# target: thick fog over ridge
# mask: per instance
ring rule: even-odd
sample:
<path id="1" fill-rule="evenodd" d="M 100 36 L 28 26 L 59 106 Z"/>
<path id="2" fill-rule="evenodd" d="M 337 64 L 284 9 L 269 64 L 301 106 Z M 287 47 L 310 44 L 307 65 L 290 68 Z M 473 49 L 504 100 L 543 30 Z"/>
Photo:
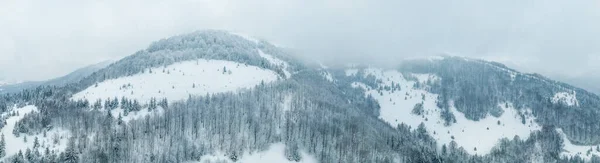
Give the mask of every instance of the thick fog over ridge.
<path id="1" fill-rule="evenodd" d="M 106 1 L 102 2 L 65 0 L 49 2 L 39 0 L 7 0 L 0 3 L 0 79 L 21 81 L 28 80 L 43 80 L 66 74 L 77 68 L 111 59 L 117 59 L 129 55 L 159 39 L 203 29 L 222 29 L 257 36 L 282 46 L 290 47 L 299 51 L 303 58 L 312 58 L 331 64 L 365 62 L 376 64 L 392 65 L 402 58 L 444 54 L 457 55 L 499 61 L 524 72 L 536 72 L 554 77 L 578 81 L 600 81 L 600 46 L 600 22 L 593 20 L 600 20 L 600 2 L 589 0 L 575 1 L 543 0 L 523 1 L 477 1 L 471 0 L 423 2 L 407 1 L 343 1 L 339 0 L 323 1 L 282 1 L 268 0 L 251 2 L 232 0 L 223 1 L 211 0 L 189 1 Z"/>

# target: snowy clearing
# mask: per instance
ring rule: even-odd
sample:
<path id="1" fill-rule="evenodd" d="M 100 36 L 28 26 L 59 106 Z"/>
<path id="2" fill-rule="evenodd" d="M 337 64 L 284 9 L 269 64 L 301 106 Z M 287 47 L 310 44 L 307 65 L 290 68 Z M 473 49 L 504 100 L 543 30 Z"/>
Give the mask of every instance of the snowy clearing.
<path id="1" fill-rule="evenodd" d="M 38 111 L 37 107 L 32 105 L 28 105 L 21 108 L 13 107 L 13 110 L 3 113 L 2 117 L 9 116 L 7 119 L 5 120 L 7 125 L 2 128 L 1 132 L 4 136 L 6 144 L 6 156 L 1 159 L 0 160 L 3 160 L 11 156 L 17 154 L 20 150 L 24 153 L 28 148 L 33 150 L 34 141 L 37 136 L 41 147 L 37 149 L 40 153 L 44 153 L 45 148 L 48 147 L 50 151 L 55 151 L 57 154 L 65 150 L 68 139 L 70 136 L 70 132 L 67 130 L 54 128 L 46 132 L 46 136 L 44 137 L 43 133 L 35 135 L 30 135 L 22 133 L 17 137 L 13 134 L 13 130 L 16 123 L 20 120 L 27 114 Z M 18 116 L 10 116 L 8 115 L 13 111 L 18 112 Z M 26 136 L 27 141 L 24 140 Z"/>
<path id="2" fill-rule="evenodd" d="M 524 125 L 516 109 L 509 103 L 498 104 L 505 112 L 499 117 L 488 116 L 484 119 L 477 121 L 468 120 L 463 113 L 459 112 L 452 105 L 451 112 L 455 115 L 457 123 L 448 126 L 444 126 L 444 122 L 441 118 L 439 109 L 436 104 L 437 95 L 418 89 L 413 89 L 414 81 L 409 81 L 404 78 L 402 74 L 395 70 L 385 71 L 378 69 L 366 69 L 364 74 L 370 74 L 384 82 L 384 85 L 391 86 L 392 82 L 401 84 L 401 90 L 389 91 L 381 90 L 381 94 L 377 89 L 366 89 L 366 95 L 372 95 L 381 105 L 380 118 L 394 126 L 404 123 L 416 129 L 420 123 L 424 123 L 430 135 L 438 141 L 438 145 L 448 144 L 453 140 L 460 146 L 462 146 L 468 153 L 481 155 L 489 153 L 499 140 L 503 138 L 507 138 L 511 139 L 516 135 L 526 140 L 532 131 L 541 130 L 540 126 L 536 124 L 532 116 L 527 116 Z M 420 82 L 424 82 L 428 80 L 440 80 L 438 76 L 427 74 L 413 74 Z M 420 115 L 413 114 L 412 109 L 419 103 L 423 103 L 424 114 Z M 355 82 L 351 86 L 368 88 L 365 84 Z"/>
<path id="3" fill-rule="evenodd" d="M 567 157 L 565 156 L 572 157 L 577 156 L 577 155 L 587 160 L 590 160 L 593 155 L 595 155 L 600 156 L 600 151 L 597 151 L 597 147 L 600 147 L 598 146 L 582 146 L 573 144 L 567 137 L 567 135 L 560 128 L 556 128 L 557 132 L 560 134 L 563 139 L 564 144 L 563 151 L 560 156 Z M 590 152 L 589 154 L 587 153 Z"/>
<path id="4" fill-rule="evenodd" d="M 315 158 L 305 152 L 301 151 L 300 154 L 302 158 L 299 162 L 290 161 L 285 157 L 284 153 L 285 145 L 281 143 L 276 143 L 271 145 L 267 151 L 256 152 L 251 154 L 246 153 L 236 162 L 243 163 L 316 163 L 317 161 Z M 234 162 L 221 152 L 216 152 L 215 154 L 203 156 L 198 163 L 232 163 Z"/>
<path id="5" fill-rule="evenodd" d="M 99 99 L 118 98 L 125 97 L 129 99 L 135 99 L 144 104 L 148 102 L 152 97 L 159 99 L 166 98 L 170 101 L 174 101 L 186 99 L 191 95 L 203 95 L 217 93 L 234 91 L 245 88 L 252 88 L 264 81 L 265 83 L 277 80 L 278 76 L 275 72 L 257 67 L 229 61 L 215 60 L 202 60 L 180 62 L 164 67 L 155 67 L 138 74 L 131 76 L 108 80 L 91 86 L 83 91 L 76 94 L 71 98 L 74 100 L 83 99 L 87 99 L 91 102 L 95 101 Z"/>
<path id="6" fill-rule="evenodd" d="M 579 106 L 579 102 L 576 97 L 576 92 L 574 91 L 571 92 L 573 93 L 563 92 L 559 92 L 554 95 L 552 99 L 552 102 L 556 104 L 559 103 L 566 104 L 564 105 L 571 106 Z"/>

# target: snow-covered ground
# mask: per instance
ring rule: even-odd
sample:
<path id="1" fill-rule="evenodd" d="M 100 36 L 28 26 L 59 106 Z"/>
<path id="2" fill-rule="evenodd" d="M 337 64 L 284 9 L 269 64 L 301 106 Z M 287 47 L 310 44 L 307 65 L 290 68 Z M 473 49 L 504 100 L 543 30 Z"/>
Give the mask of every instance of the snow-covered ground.
<path id="1" fill-rule="evenodd" d="M 404 123 L 416 129 L 420 123 L 424 123 L 430 135 L 437 140 L 439 145 L 448 144 L 453 140 L 471 154 L 487 154 L 501 138 L 507 138 L 511 139 L 516 135 L 522 138 L 527 139 L 532 131 L 541 129 L 531 116 L 527 116 L 526 124 L 522 124 L 521 119 L 516 109 L 509 103 L 498 104 L 505 112 L 499 117 L 488 116 L 484 119 L 477 121 L 468 120 L 463 113 L 459 112 L 452 105 L 451 112 L 455 115 L 457 123 L 448 126 L 444 126 L 444 122 L 441 118 L 440 113 L 440 109 L 436 105 L 437 95 L 418 89 L 413 89 L 413 86 L 416 81 L 407 81 L 400 72 L 393 70 L 369 69 L 365 69 L 365 75 L 371 74 L 382 81 L 384 85 L 392 86 L 392 82 L 401 84 L 401 90 L 391 91 L 382 90 L 380 94 L 376 89 L 368 88 L 368 86 L 362 83 L 353 83 L 352 86 L 366 88 L 366 95 L 372 95 L 380 104 L 380 118 L 396 127 L 399 123 Z M 434 75 L 428 74 L 413 74 L 422 84 L 428 80 L 444 80 Z M 425 113 L 421 116 L 410 113 L 417 103 L 423 103 Z"/>
<path id="2" fill-rule="evenodd" d="M 315 163 L 318 161 L 314 157 L 302 151 L 300 153 L 302 158 L 299 162 L 291 161 L 287 160 L 284 154 L 285 145 L 281 143 L 276 143 L 271 145 L 267 151 L 257 152 L 250 154 L 246 153 L 236 162 L 243 163 Z M 216 153 L 211 155 L 204 155 L 198 163 L 234 163 L 226 155 L 221 152 Z"/>
<path id="3" fill-rule="evenodd" d="M 120 107 L 116 109 L 111 110 L 111 115 L 114 117 L 112 118 L 118 119 L 119 115 L 121 115 L 122 119 L 124 122 L 128 122 L 132 120 L 143 118 L 146 116 L 151 116 L 162 115 L 164 111 L 163 107 L 157 106 L 157 109 L 155 110 L 150 111 L 148 108 L 144 108 L 139 111 L 130 111 L 127 116 L 124 114 L 124 110 L 121 108 Z"/>
<path id="4" fill-rule="evenodd" d="M 554 95 L 552 99 L 552 102 L 556 104 L 557 103 L 561 103 L 565 104 L 569 106 L 579 106 L 579 102 L 576 97 L 576 92 L 574 91 L 570 93 L 568 92 L 559 92 Z"/>
<path id="5" fill-rule="evenodd" d="M 600 146 L 587 146 L 583 145 L 583 146 L 574 144 L 568 139 L 566 134 L 560 128 L 556 128 L 557 132 L 560 134 L 563 139 L 564 146 L 563 151 L 560 156 L 566 157 L 564 156 L 573 157 L 579 155 L 580 157 L 585 159 L 588 160 L 594 155 L 600 156 L 600 152 L 596 149 Z M 590 152 L 588 155 L 588 151 Z"/>
<path id="6" fill-rule="evenodd" d="M 11 111 L 3 113 L 1 117 L 9 116 L 6 120 L 6 125 L 1 130 L 1 132 L 4 136 L 6 144 L 6 156 L 0 160 L 3 160 L 11 156 L 16 154 L 20 151 L 24 153 L 28 148 L 33 150 L 34 142 L 35 138 L 37 137 L 41 146 L 38 149 L 40 153 L 44 153 L 45 148 L 48 147 L 51 151 L 55 151 L 59 153 L 65 150 L 70 133 L 69 131 L 64 129 L 54 128 L 47 132 L 45 137 L 42 133 L 35 135 L 29 135 L 22 133 L 17 137 L 13 134 L 13 130 L 16 123 L 20 120 L 27 114 L 38 111 L 37 107 L 30 105 L 20 108 L 14 107 Z M 18 116 L 10 116 L 8 115 L 14 111 L 19 112 Z M 26 136 L 27 141 L 24 140 Z"/>
<path id="7" fill-rule="evenodd" d="M 272 56 L 272 55 L 264 53 L 262 50 L 258 49 L 259 55 L 264 58 L 272 64 L 276 65 L 281 67 L 284 73 L 286 78 L 290 78 L 291 77 L 291 73 L 288 71 L 288 67 L 289 67 L 288 63 L 284 61 Z"/>
<path id="8" fill-rule="evenodd" d="M 201 60 L 179 62 L 165 67 L 155 67 L 138 74 L 131 76 L 108 80 L 91 86 L 75 95 L 71 98 L 75 100 L 82 99 L 88 99 L 91 103 L 99 99 L 118 98 L 125 97 L 129 99 L 136 99 L 145 105 L 152 97 L 159 99 L 166 98 L 170 101 L 182 100 L 187 98 L 191 95 L 202 95 L 225 92 L 234 91 L 245 88 L 252 88 L 264 81 L 266 83 L 277 80 L 278 75 L 273 71 L 235 62 L 219 60 Z"/>
<path id="9" fill-rule="evenodd" d="M 284 112 L 287 111 L 291 110 L 293 96 L 290 94 L 288 95 L 286 95 L 282 104 L 284 106 L 282 107 Z"/>
<path id="10" fill-rule="evenodd" d="M 353 76 L 357 74 L 359 70 L 357 69 L 349 69 L 345 70 L 346 77 L 347 76 Z"/>
<path id="11" fill-rule="evenodd" d="M 321 74 L 326 80 L 330 82 L 334 82 L 334 78 L 333 78 L 332 74 L 327 71 L 323 70 L 321 73 Z"/>

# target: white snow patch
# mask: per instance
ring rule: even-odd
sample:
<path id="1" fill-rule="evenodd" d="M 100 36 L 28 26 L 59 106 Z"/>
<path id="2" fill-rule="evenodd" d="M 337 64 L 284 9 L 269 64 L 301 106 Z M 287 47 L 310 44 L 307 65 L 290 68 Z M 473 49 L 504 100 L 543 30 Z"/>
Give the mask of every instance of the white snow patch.
<path id="1" fill-rule="evenodd" d="M 262 50 L 258 49 L 259 55 L 269 61 L 270 63 L 275 65 L 281 67 L 284 73 L 286 78 L 290 78 L 291 77 L 291 73 L 287 70 L 289 65 L 288 64 L 288 63 L 284 61 L 274 57 L 271 55 L 264 53 Z"/>
<path id="2" fill-rule="evenodd" d="M 426 83 L 428 81 L 439 81 L 440 79 L 437 75 L 431 74 L 410 74 L 413 76 L 421 83 Z"/>
<path id="3" fill-rule="evenodd" d="M 161 115 L 164 113 L 164 109 L 162 107 L 158 106 L 157 106 L 156 110 L 152 110 L 151 112 L 148 108 L 141 109 L 140 111 L 131 111 L 126 115 L 125 116 L 124 111 L 121 107 L 111 110 L 111 114 L 113 118 L 118 119 L 120 114 L 122 120 L 127 123 L 128 122 L 132 120 L 134 120 L 146 117 L 147 116 L 154 116 Z"/>
<path id="4" fill-rule="evenodd" d="M 218 60 L 202 60 L 180 62 L 164 67 L 151 68 L 151 73 L 148 71 L 131 76 L 108 80 L 97 84 L 97 86 L 93 85 L 86 89 L 72 96 L 72 100 L 87 99 L 92 102 L 98 99 L 118 98 L 125 97 L 129 99 L 136 99 L 142 103 L 146 103 L 153 97 L 159 99 L 166 98 L 170 101 L 174 101 L 186 99 L 191 95 L 204 95 L 208 94 L 235 91 L 239 89 L 250 88 L 254 87 L 262 82 L 271 82 L 277 80 L 278 75 L 273 71 L 235 62 Z M 222 71 L 225 67 L 226 72 Z"/>
<path id="5" fill-rule="evenodd" d="M 453 140 L 460 146 L 462 146 L 468 153 L 481 155 L 489 153 L 490 151 L 500 139 L 505 138 L 511 139 L 516 135 L 522 138 L 527 139 L 532 131 L 541 129 L 538 124 L 536 124 L 532 116 L 526 117 L 526 124 L 522 124 L 521 119 L 516 109 L 510 104 L 498 104 L 505 112 L 498 118 L 489 116 L 478 121 L 468 120 L 463 113 L 458 112 L 453 106 L 449 109 L 455 115 L 457 123 L 448 126 L 444 126 L 444 122 L 441 118 L 440 111 L 435 102 L 438 95 L 419 89 L 413 89 L 414 81 L 407 81 L 400 72 L 394 70 L 384 71 L 380 69 L 366 69 L 364 74 L 370 74 L 383 81 L 383 84 L 390 86 L 392 82 L 401 84 L 401 90 L 391 91 L 381 90 L 381 93 L 374 89 L 366 91 L 366 95 L 372 95 L 381 105 L 380 118 L 394 126 L 404 123 L 416 129 L 420 123 L 424 123 L 430 135 L 438 141 L 438 145 L 448 144 Z M 422 102 L 424 109 L 424 114 L 420 116 L 411 113 L 415 105 Z M 424 74 L 415 76 L 421 81 L 432 78 L 432 75 Z M 352 83 L 352 87 L 358 87 L 369 88 L 361 83 Z"/>
<path id="6" fill-rule="evenodd" d="M 325 65 L 321 62 L 318 62 L 319 66 L 323 69 L 329 69 L 329 67 Z"/>
<path id="7" fill-rule="evenodd" d="M 510 74 L 511 80 L 512 81 L 514 81 L 516 78 L 516 73 L 512 73 Z"/>
<path id="8" fill-rule="evenodd" d="M 16 122 L 22 119 L 27 114 L 38 111 L 37 107 L 32 105 L 28 105 L 21 108 L 14 107 L 11 111 L 6 112 L 2 114 L 2 117 L 8 117 L 6 120 L 6 125 L 1 130 L 1 132 L 4 136 L 6 144 L 6 156 L 0 159 L 3 160 L 18 153 L 21 150 L 25 155 L 25 152 L 28 148 L 33 150 L 34 142 L 35 138 L 37 137 L 40 144 L 38 151 L 43 154 L 45 149 L 47 147 L 51 150 L 49 151 L 54 151 L 58 154 L 66 149 L 67 141 L 70 136 L 70 132 L 67 130 L 59 128 L 54 128 L 46 132 L 46 138 L 42 133 L 34 135 L 29 135 L 21 132 L 18 138 L 13 134 L 13 130 L 15 126 Z M 18 116 L 8 116 L 13 111 L 19 112 Z M 27 137 L 27 142 L 24 141 L 24 137 Z"/>
<path id="9" fill-rule="evenodd" d="M 600 152 L 596 150 L 598 146 L 594 146 L 576 145 L 574 144 L 568 139 L 566 134 L 560 128 L 556 128 L 557 132 L 560 134 L 563 139 L 564 144 L 563 151 L 560 156 L 567 157 L 573 157 L 578 155 L 579 156 L 584 159 L 589 160 L 590 160 L 593 155 L 595 155 L 600 156 Z M 586 152 L 590 151 L 590 153 L 589 154 Z"/>
<path id="10" fill-rule="evenodd" d="M 237 162 L 242 163 L 316 163 L 317 161 L 315 158 L 305 152 L 301 151 L 300 154 L 302 158 L 299 162 L 290 161 L 286 158 L 284 154 L 285 144 L 281 143 L 276 143 L 271 145 L 267 151 L 257 152 L 251 154 L 246 152 Z M 216 152 L 215 154 L 202 156 L 202 157 L 199 163 L 216 163 L 214 162 L 223 163 L 234 163 L 222 152 Z"/>
<path id="11" fill-rule="evenodd" d="M 224 153 L 220 152 L 216 152 L 215 154 L 205 155 L 201 157 L 200 161 L 194 162 L 195 161 L 190 161 L 187 163 L 228 163 L 232 162 Z"/>
<path id="12" fill-rule="evenodd" d="M 365 84 L 363 83 L 358 82 L 354 82 L 350 84 L 352 85 L 351 86 L 354 88 L 361 88 L 365 90 L 370 90 L 371 88 Z"/>
<path id="13" fill-rule="evenodd" d="M 429 59 L 427 60 L 434 61 L 446 59 L 442 56 L 430 56 L 426 58 Z"/>
<path id="14" fill-rule="evenodd" d="M 347 76 L 353 76 L 357 74 L 359 70 L 357 69 L 349 69 L 345 70 L 346 77 Z"/>
<path id="15" fill-rule="evenodd" d="M 334 82 L 334 80 L 332 74 L 328 73 L 330 72 L 324 71 L 323 70 L 322 75 L 326 80 L 330 82 Z"/>
<path id="16" fill-rule="evenodd" d="M 284 100 L 282 106 L 283 104 L 283 111 L 287 111 L 291 110 L 291 104 L 293 96 L 290 94 L 289 94 L 285 96 Z"/>
<path id="17" fill-rule="evenodd" d="M 571 92 L 573 93 L 564 92 L 560 92 L 556 93 L 552 99 L 552 102 L 556 104 L 557 103 L 561 103 L 565 104 L 569 106 L 579 106 L 579 102 L 576 97 L 576 92 L 574 91 Z"/>

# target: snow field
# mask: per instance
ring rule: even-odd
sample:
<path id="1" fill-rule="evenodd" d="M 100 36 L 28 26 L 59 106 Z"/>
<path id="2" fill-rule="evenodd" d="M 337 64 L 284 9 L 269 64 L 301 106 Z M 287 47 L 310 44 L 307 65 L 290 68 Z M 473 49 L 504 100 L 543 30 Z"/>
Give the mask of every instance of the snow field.
<path id="1" fill-rule="evenodd" d="M 315 158 L 303 151 L 300 152 L 302 158 L 299 162 L 291 161 L 287 160 L 284 154 L 285 144 L 281 143 L 275 143 L 270 146 L 268 150 L 259 152 L 251 153 L 246 153 L 236 162 L 243 163 L 314 163 L 319 162 Z M 226 155 L 221 152 L 217 152 L 210 155 L 204 155 L 198 163 L 234 163 Z"/>
<path id="2" fill-rule="evenodd" d="M 277 80 L 277 74 L 272 71 L 253 66 L 242 64 L 236 62 L 217 60 L 205 60 L 186 61 L 177 63 L 164 67 L 158 67 L 152 68 L 143 73 L 141 73 L 131 76 L 108 80 L 89 87 L 73 96 L 72 100 L 87 99 L 92 103 L 99 99 L 118 98 L 125 97 L 129 99 L 135 99 L 139 101 L 143 104 L 147 103 L 153 97 L 157 99 L 167 98 L 170 101 L 175 101 L 187 99 L 191 95 L 202 95 L 225 92 L 235 91 L 239 89 L 250 88 L 254 87 L 262 82 L 268 83 Z"/>
<path id="3" fill-rule="evenodd" d="M 424 123 L 428 132 L 438 143 L 440 147 L 444 144 L 448 145 L 453 140 L 470 154 L 476 154 L 481 155 L 489 153 L 499 140 L 503 138 L 507 138 L 511 139 L 516 135 L 526 140 L 532 131 L 542 129 L 534 120 L 532 116 L 526 116 L 525 124 L 523 124 L 518 112 L 510 103 L 502 103 L 498 105 L 505 111 L 500 117 L 489 116 L 478 121 L 468 120 L 463 113 L 457 111 L 455 107 L 451 106 L 450 110 L 456 118 L 456 123 L 449 126 L 444 126 L 444 121 L 440 115 L 440 110 L 436 104 L 437 95 L 420 89 L 413 89 L 413 86 L 416 81 L 407 81 L 402 74 L 395 70 L 365 69 L 365 75 L 370 74 L 381 80 L 384 85 L 392 86 L 392 82 L 401 84 L 401 90 L 391 91 L 381 90 L 381 92 L 375 89 L 369 87 L 362 83 L 354 82 L 351 86 L 365 88 L 366 95 L 370 95 L 378 101 L 381 107 L 380 112 L 380 118 L 394 126 L 403 123 L 416 129 L 420 123 Z M 436 76 L 431 74 L 413 74 L 422 84 L 429 80 L 443 80 Z M 411 113 L 414 106 L 419 103 L 423 103 L 424 112 L 421 116 Z"/>
<path id="4" fill-rule="evenodd" d="M 563 145 L 564 143 L 563 152 L 561 152 L 561 156 L 566 157 L 566 156 L 571 157 L 577 156 L 577 155 L 584 159 L 589 160 L 590 160 L 593 155 L 595 155 L 600 156 L 600 151 L 597 151 L 597 147 L 600 147 L 598 146 L 575 145 L 568 139 L 566 134 L 559 128 L 556 129 L 563 139 Z M 586 152 L 590 152 L 589 154 Z"/>

